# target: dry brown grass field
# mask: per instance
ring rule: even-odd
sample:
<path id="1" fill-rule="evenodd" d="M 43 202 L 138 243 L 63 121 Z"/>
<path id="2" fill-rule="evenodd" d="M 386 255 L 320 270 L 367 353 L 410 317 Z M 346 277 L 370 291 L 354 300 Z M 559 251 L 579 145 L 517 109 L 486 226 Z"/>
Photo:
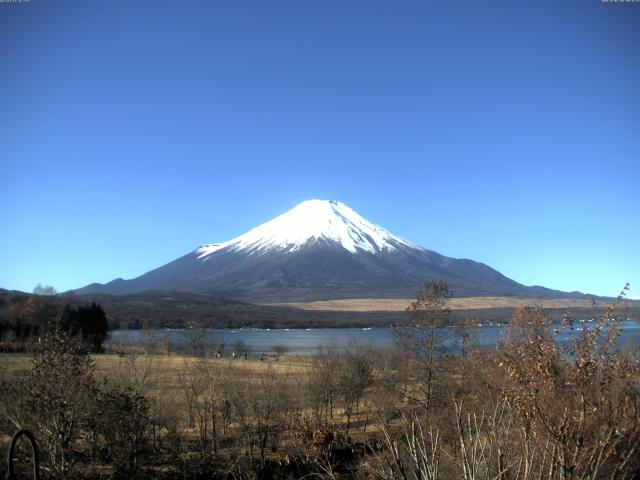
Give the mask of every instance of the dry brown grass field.
<path id="1" fill-rule="evenodd" d="M 305 374 L 312 366 L 312 357 L 305 356 L 285 355 L 278 357 L 270 357 L 266 360 L 253 359 L 205 358 L 182 354 L 140 354 L 135 357 L 137 363 L 147 363 L 153 372 L 159 374 L 160 382 L 158 386 L 162 390 L 178 388 L 179 373 L 199 363 L 203 362 L 210 367 L 229 368 L 233 367 L 234 372 L 250 376 L 269 371 L 275 372 L 279 375 L 289 376 L 293 375 L 300 376 Z M 99 376 L 113 378 L 118 374 L 130 376 L 135 373 L 131 368 L 129 357 L 112 353 L 108 354 L 91 355 L 95 365 L 95 371 Z M 28 372 L 32 368 L 34 355 L 30 353 L 0 353 L 1 372 L 5 378 L 16 377 Z"/>
<path id="2" fill-rule="evenodd" d="M 232 370 L 235 376 L 252 379 L 271 371 L 279 376 L 301 382 L 305 381 L 312 364 L 310 357 L 284 355 L 280 357 L 270 357 L 266 360 L 198 357 L 180 354 L 143 354 L 133 355 L 99 354 L 92 356 L 97 377 L 108 381 L 128 384 L 137 383 L 155 401 L 167 401 L 171 399 L 180 399 L 183 395 L 184 381 L 181 376 L 184 372 L 203 367 L 210 369 Z M 16 378 L 25 375 L 33 366 L 33 355 L 24 353 L 0 353 L 0 362 L 2 366 L 0 371 L 5 379 Z"/>
<path id="3" fill-rule="evenodd" d="M 546 308 L 593 308 L 593 302 L 587 298 L 578 298 L 542 299 L 514 297 L 466 297 L 449 299 L 447 305 L 452 310 L 467 310 L 501 308 L 513 308 L 523 305 L 532 306 L 538 304 Z M 307 302 L 279 303 L 269 305 L 284 306 L 312 310 L 341 311 L 366 312 L 383 311 L 392 312 L 405 311 L 414 299 L 362 298 Z"/>

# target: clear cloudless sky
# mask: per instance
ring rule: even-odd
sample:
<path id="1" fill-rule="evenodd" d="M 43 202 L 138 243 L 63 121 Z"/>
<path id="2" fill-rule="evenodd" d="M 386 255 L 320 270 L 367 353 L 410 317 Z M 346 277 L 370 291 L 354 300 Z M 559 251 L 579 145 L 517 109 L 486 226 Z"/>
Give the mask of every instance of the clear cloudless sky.
<path id="1" fill-rule="evenodd" d="M 24 3 L 0 3 L 0 287 L 30 291 L 39 282 L 65 290 L 120 277 L 131 278 L 185 254 L 202 243 L 228 240 L 310 198 L 337 199 L 394 233 L 442 254 L 481 261 L 522 283 L 615 296 L 628 280 L 632 297 L 640 293 L 640 3 L 608 3 L 597 0 L 390 1 L 296 0 L 287 1 L 33 0 Z"/>

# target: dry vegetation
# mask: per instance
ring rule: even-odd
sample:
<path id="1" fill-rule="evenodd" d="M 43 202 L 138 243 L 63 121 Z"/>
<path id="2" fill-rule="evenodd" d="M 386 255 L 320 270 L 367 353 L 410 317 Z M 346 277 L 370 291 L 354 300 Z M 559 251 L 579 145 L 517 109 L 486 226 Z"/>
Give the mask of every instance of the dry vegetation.
<path id="1" fill-rule="evenodd" d="M 18 426 L 33 430 L 43 452 L 43 475 L 50 478 L 320 478 L 516 480 L 632 479 L 640 474 L 640 364 L 637 352 L 613 349 L 621 324 L 614 316 L 615 303 L 576 344 L 560 349 L 542 306 L 522 306 L 516 310 L 506 342 L 491 353 L 473 350 L 474 327 L 470 324 L 458 330 L 465 354 L 452 357 L 442 350 L 437 328 L 448 320 L 447 288 L 444 284 L 430 283 L 411 305 L 406 326 L 397 328 L 398 349 L 377 353 L 355 346 L 346 352 L 327 351 L 314 357 L 273 357 L 263 361 L 163 354 L 161 346 L 140 343 L 113 354 L 89 356 L 68 336 L 52 334 L 34 356 L 3 354 L 0 369 L 0 426 L 5 443 Z M 569 316 L 561 328 L 573 328 Z"/>
<path id="2" fill-rule="evenodd" d="M 543 299 L 512 297 L 460 297 L 448 299 L 448 309 L 453 310 L 470 310 L 481 309 L 514 308 L 525 305 L 529 306 L 540 305 L 545 308 L 552 309 L 562 309 L 575 308 L 592 309 L 593 301 L 588 298 L 571 298 Z M 377 298 L 359 298 L 355 299 L 346 299 L 304 302 L 270 304 L 270 305 L 297 308 L 318 311 L 340 311 L 363 312 L 375 312 L 379 311 L 398 312 L 405 311 L 415 300 L 411 299 Z"/>

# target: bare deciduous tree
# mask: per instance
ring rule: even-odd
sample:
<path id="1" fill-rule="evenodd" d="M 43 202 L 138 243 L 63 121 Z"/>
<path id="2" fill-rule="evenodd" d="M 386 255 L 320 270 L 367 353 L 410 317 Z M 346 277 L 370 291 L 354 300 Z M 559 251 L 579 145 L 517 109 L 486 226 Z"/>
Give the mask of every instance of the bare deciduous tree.
<path id="1" fill-rule="evenodd" d="M 436 379 L 436 356 L 442 345 L 438 328 L 449 324 L 450 312 L 447 306 L 449 291 L 447 283 L 442 281 L 427 281 L 414 302 L 407 308 L 408 318 L 405 323 L 395 330 L 397 340 L 402 349 L 411 354 L 415 359 L 413 373 L 411 380 L 411 388 L 407 392 L 407 397 L 421 404 L 428 412 L 432 406 L 434 383 Z"/>
<path id="2" fill-rule="evenodd" d="M 233 418 L 238 423 L 244 445 L 248 450 L 250 461 L 253 462 L 254 450 L 259 449 L 261 464 L 264 465 L 266 449 L 270 444 L 274 445 L 285 424 L 292 407 L 292 399 L 289 394 L 289 388 L 285 377 L 278 375 L 273 369 L 269 368 L 257 375 L 257 379 L 252 382 L 241 376 L 236 377 L 230 397 Z"/>
<path id="3" fill-rule="evenodd" d="M 72 450 L 82 431 L 87 425 L 91 415 L 93 397 L 97 395 L 98 388 L 93 376 L 94 365 L 86 350 L 76 340 L 61 332 L 48 333 L 44 338 L 42 351 L 37 354 L 31 371 L 26 381 L 25 410 L 26 424 L 34 427 L 48 457 L 48 466 L 54 478 L 66 478 L 73 466 Z"/>
<path id="4" fill-rule="evenodd" d="M 346 430 L 348 435 L 352 418 L 354 411 L 357 417 L 360 402 L 365 392 L 366 388 L 370 386 L 372 382 L 373 362 L 368 352 L 356 346 L 345 353 L 340 358 L 337 374 L 337 387 L 347 421 Z"/>
<path id="5" fill-rule="evenodd" d="M 520 308 L 514 316 L 504 354 L 503 366 L 506 370 L 507 380 L 504 384 L 504 397 L 539 453 L 535 460 L 546 472 L 546 478 L 562 480 L 608 478 L 627 478 L 637 466 L 632 462 L 640 450 L 640 418 L 638 414 L 640 377 L 640 364 L 637 357 L 613 348 L 621 325 L 613 316 L 617 301 L 605 313 L 591 329 L 587 329 L 569 350 L 561 348 L 557 341 L 558 331 L 551 328 L 551 320 L 545 314 L 541 306 Z M 571 328 L 571 323 L 567 317 L 564 328 Z"/>

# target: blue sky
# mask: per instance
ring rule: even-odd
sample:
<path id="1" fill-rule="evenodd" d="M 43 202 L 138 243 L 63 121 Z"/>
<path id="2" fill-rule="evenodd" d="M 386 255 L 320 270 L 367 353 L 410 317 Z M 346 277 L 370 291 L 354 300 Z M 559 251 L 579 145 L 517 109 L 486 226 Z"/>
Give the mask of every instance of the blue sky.
<path id="1" fill-rule="evenodd" d="M 184 254 L 203 243 L 227 240 L 309 198 L 337 199 L 394 233 L 446 255 L 480 260 L 522 283 L 614 296 L 628 280 L 632 285 L 631 295 L 640 295 L 640 54 L 640 3 L 603 3 L 599 0 L 456 2 L 406 1 L 118 1 L 100 2 L 31 0 L 26 3 L 0 3 L 0 287 L 30 291 L 38 281 L 64 290 L 119 277 L 131 278 Z"/>

